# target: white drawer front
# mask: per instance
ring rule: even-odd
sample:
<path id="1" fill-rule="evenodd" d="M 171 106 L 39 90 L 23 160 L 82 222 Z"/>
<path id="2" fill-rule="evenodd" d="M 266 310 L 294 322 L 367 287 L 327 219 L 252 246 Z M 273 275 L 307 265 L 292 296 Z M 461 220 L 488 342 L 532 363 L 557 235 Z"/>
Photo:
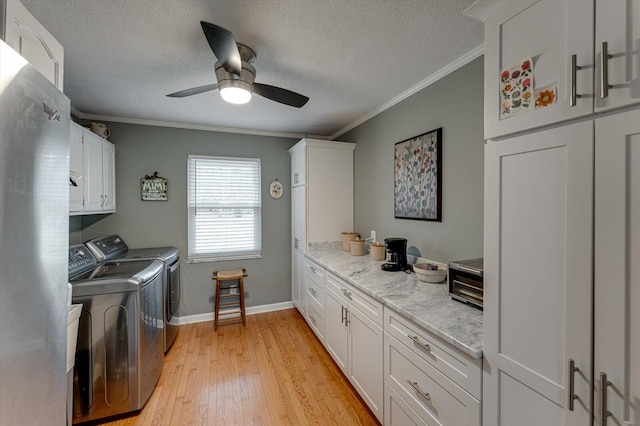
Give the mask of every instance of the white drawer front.
<path id="1" fill-rule="evenodd" d="M 420 417 L 428 424 L 452 426 L 473 426 L 480 425 L 481 419 L 481 403 L 471 395 L 450 380 L 432 366 L 385 332 L 385 379 Z"/>
<path id="2" fill-rule="evenodd" d="M 311 328 L 314 332 L 320 341 L 324 343 L 326 327 L 325 326 L 325 317 L 323 312 L 318 310 L 314 304 L 308 304 L 307 309 L 307 321 Z"/>
<path id="3" fill-rule="evenodd" d="M 384 426 L 429 426 L 418 415 L 400 396 L 388 383 L 385 383 L 385 389 Z"/>
<path id="4" fill-rule="evenodd" d="M 309 274 L 312 276 L 316 277 L 319 282 L 324 283 L 324 268 L 323 268 L 314 262 L 307 258 L 305 258 L 305 274 Z"/>
<path id="5" fill-rule="evenodd" d="M 384 322 L 383 308 L 383 304 L 370 296 L 357 289 L 342 279 L 327 271 L 326 276 L 326 286 L 332 287 L 334 291 L 344 297 L 349 303 L 351 307 L 356 309 L 376 324 L 382 327 Z"/>
<path id="6" fill-rule="evenodd" d="M 306 283 L 306 289 L 307 297 L 311 304 L 315 304 L 317 308 L 322 312 L 324 311 L 325 299 L 325 291 L 323 283 L 318 281 L 315 276 L 307 276 Z"/>
<path id="7" fill-rule="evenodd" d="M 476 398 L 481 400 L 482 390 L 482 360 L 472 358 L 443 341 L 431 333 L 419 327 L 415 324 L 387 308 L 385 312 L 385 331 L 403 344 L 423 360 L 428 363 L 450 379 L 459 385 Z"/>

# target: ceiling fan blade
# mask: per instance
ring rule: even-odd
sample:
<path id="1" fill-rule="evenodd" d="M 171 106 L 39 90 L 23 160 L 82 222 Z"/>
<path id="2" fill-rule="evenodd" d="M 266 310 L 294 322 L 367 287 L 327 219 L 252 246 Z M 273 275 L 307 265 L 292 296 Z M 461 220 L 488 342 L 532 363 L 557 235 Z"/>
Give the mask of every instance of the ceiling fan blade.
<path id="1" fill-rule="evenodd" d="M 300 94 L 281 88 L 269 85 L 262 84 L 253 82 L 253 88 L 255 93 L 268 99 L 297 108 L 300 108 L 308 102 L 309 98 Z"/>
<path id="2" fill-rule="evenodd" d="M 217 89 L 219 84 L 210 84 L 206 85 L 187 89 L 169 94 L 166 95 L 167 97 L 180 98 L 198 94 Z"/>
<path id="3" fill-rule="evenodd" d="M 211 48 L 217 59 L 226 71 L 234 74 L 240 76 L 242 68 L 241 57 L 234 37 L 231 31 L 211 23 L 201 21 L 201 25 L 207 40 Z"/>

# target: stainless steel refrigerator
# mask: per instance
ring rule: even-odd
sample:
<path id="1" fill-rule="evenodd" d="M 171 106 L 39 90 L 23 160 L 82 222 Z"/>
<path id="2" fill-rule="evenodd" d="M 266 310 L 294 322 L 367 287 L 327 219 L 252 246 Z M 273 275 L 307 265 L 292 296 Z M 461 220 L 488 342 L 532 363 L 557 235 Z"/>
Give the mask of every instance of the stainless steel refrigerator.
<path id="1" fill-rule="evenodd" d="M 0 39 L 0 425 L 66 425 L 66 360 L 68 236 L 69 158 L 69 100 L 12 49 Z"/>

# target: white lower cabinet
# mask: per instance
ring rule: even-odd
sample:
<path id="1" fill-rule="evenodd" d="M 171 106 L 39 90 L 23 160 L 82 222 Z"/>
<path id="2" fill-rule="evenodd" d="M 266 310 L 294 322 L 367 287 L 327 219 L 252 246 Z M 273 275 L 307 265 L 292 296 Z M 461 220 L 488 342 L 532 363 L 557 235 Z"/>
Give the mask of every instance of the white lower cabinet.
<path id="1" fill-rule="evenodd" d="M 383 421 L 383 341 L 382 316 L 383 308 L 381 304 L 331 273 L 327 272 L 325 279 L 326 305 L 326 333 L 325 344 L 328 351 L 379 421 Z"/>
<path id="2" fill-rule="evenodd" d="M 389 384 L 385 382 L 385 396 L 384 419 L 384 426 L 409 426 L 413 425 L 418 426 L 429 426 L 420 417 Z"/>
<path id="3" fill-rule="evenodd" d="M 384 359 L 384 375 L 387 389 L 394 392 L 385 397 L 386 409 L 389 419 L 394 415 L 400 418 L 418 416 L 422 423 L 414 417 L 409 424 L 468 426 L 481 424 L 481 404 L 479 396 L 481 385 L 481 360 L 470 358 L 466 355 L 455 350 L 433 336 L 425 338 L 427 332 L 387 310 L 385 316 Z M 468 390 L 455 383 L 451 377 L 467 385 Z M 472 395 L 469 391 L 474 392 L 477 396 Z"/>
<path id="4" fill-rule="evenodd" d="M 304 259 L 304 264 L 303 281 L 301 289 L 304 301 L 302 311 L 305 318 L 312 329 L 321 342 L 325 343 L 325 316 L 324 311 L 325 307 L 324 272 L 323 268 L 308 259 Z"/>

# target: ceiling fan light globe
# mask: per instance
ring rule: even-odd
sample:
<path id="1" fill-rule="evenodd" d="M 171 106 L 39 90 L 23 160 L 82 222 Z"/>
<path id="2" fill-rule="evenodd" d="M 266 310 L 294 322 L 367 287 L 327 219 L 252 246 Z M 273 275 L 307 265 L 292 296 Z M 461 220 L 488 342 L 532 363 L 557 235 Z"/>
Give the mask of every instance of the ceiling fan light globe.
<path id="1" fill-rule="evenodd" d="M 249 102 L 251 98 L 251 92 L 250 92 L 243 88 L 237 87 L 227 87 L 220 89 L 220 95 L 226 102 L 234 104 L 245 104 Z"/>

